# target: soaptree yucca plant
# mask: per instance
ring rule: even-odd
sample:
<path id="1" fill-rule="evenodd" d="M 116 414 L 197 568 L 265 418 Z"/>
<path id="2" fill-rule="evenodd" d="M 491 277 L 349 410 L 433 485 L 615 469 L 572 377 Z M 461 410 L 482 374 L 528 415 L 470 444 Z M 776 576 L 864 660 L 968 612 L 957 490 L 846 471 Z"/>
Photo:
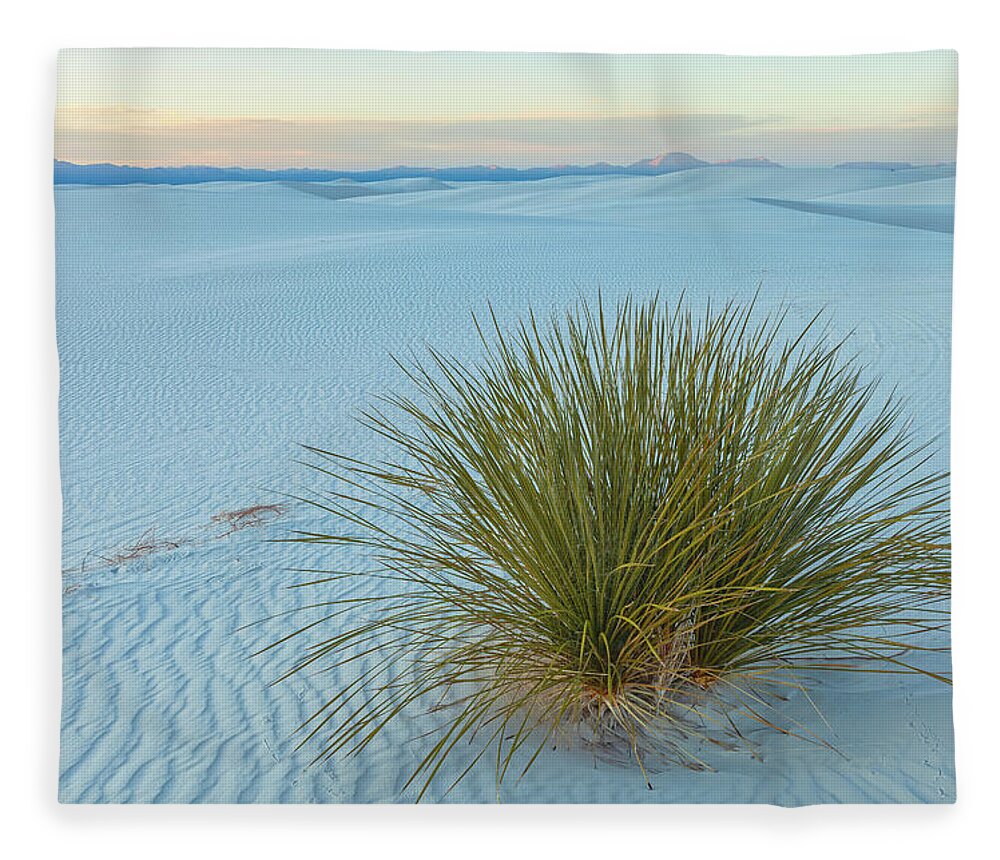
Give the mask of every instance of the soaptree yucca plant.
<path id="1" fill-rule="evenodd" d="M 366 570 L 319 573 L 304 584 L 323 595 L 310 605 L 322 615 L 280 641 L 314 635 L 289 672 L 335 669 L 341 685 L 302 729 L 320 759 L 360 750 L 411 708 L 435 708 L 440 729 L 409 779 L 424 793 L 447 757 L 461 755 L 460 780 L 484 754 L 496 761 L 497 788 L 512 767 L 523 774 L 545 746 L 573 736 L 625 751 L 644 773 L 654 753 L 698 768 L 695 738 L 743 734 L 739 720 L 820 739 L 807 725 L 781 725 L 773 703 L 805 673 L 825 669 L 929 673 L 915 658 L 929 640 L 919 634 L 944 625 L 949 576 L 946 476 L 929 471 L 927 448 L 913 442 L 895 398 L 883 396 L 861 366 L 813 322 L 789 335 L 786 316 L 758 317 L 751 303 L 695 313 L 679 305 L 625 300 L 612 311 L 599 300 L 548 323 L 530 316 L 512 330 L 476 322 L 482 359 L 468 364 L 431 350 L 427 359 L 399 365 L 412 393 L 387 396 L 362 419 L 396 453 L 389 462 L 363 462 L 311 447 L 311 463 L 331 489 L 311 502 L 332 516 L 330 533 L 296 533 L 294 540 L 348 547 L 368 561 Z M 362 594 L 349 588 L 352 580 L 371 578 Z"/>

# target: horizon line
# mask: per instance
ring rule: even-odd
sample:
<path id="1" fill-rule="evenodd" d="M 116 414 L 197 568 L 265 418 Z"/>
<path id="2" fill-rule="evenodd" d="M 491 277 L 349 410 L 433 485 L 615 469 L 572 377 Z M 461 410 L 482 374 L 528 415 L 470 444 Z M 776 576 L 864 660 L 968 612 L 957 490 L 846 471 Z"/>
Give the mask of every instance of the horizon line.
<path id="1" fill-rule="evenodd" d="M 584 163 L 564 162 L 519 167 L 487 162 L 472 163 L 468 162 L 444 166 L 430 166 L 401 162 L 366 168 L 351 168 L 308 166 L 254 167 L 241 164 L 219 164 L 197 163 L 144 165 L 110 161 L 79 162 L 57 157 L 53 158 L 54 164 L 83 168 L 94 167 L 107 167 L 125 170 L 184 170 L 188 169 L 227 170 L 263 173 L 310 172 L 353 174 L 365 174 L 404 169 L 436 172 L 477 169 L 517 172 L 604 167 L 626 169 L 646 165 L 656 168 L 661 160 L 672 156 L 688 158 L 696 162 L 689 169 L 704 166 L 721 166 L 758 163 L 786 169 L 788 168 L 764 155 L 738 157 L 714 161 L 706 160 L 685 151 L 678 150 L 660 153 L 628 163 L 618 163 L 602 160 Z M 838 167 L 842 165 L 887 165 L 916 168 L 955 165 L 956 160 L 914 163 L 903 158 L 849 158 L 843 161 L 806 165 L 795 165 L 795 167 Z"/>

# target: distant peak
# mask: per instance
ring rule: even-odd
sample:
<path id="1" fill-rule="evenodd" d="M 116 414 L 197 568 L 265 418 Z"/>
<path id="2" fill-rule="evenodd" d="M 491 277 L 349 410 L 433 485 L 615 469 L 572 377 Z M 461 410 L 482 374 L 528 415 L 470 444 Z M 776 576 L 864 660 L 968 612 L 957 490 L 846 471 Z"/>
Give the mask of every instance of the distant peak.
<path id="1" fill-rule="evenodd" d="M 709 163 L 684 152 L 673 151 L 660 154 L 648 159 L 637 161 L 631 167 L 646 167 L 656 169 L 682 169 L 705 166 Z"/>

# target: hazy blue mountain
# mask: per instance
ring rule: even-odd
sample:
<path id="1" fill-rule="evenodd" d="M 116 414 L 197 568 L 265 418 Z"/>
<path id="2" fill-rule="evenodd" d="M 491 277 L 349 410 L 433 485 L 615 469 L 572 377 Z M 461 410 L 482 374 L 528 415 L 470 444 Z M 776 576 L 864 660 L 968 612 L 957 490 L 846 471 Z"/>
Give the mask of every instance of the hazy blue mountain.
<path id="1" fill-rule="evenodd" d="M 222 181 L 328 182 L 346 178 L 358 182 L 374 182 L 398 179 L 431 178 L 443 181 L 524 181 L 576 175 L 659 175 L 683 170 L 708 169 L 715 167 L 778 168 L 783 166 L 763 156 L 712 163 L 683 152 L 667 152 L 626 165 L 617 165 L 601 162 L 589 165 L 559 165 L 544 167 L 516 168 L 493 165 L 476 165 L 446 168 L 399 166 L 359 171 L 295 168 L 275 170 L 237 167 L 189 166 L 163 167 L 139 167 L 106 163 L 96 164 L 77 164 L 57 159 L 54 164 L 54 181 L 58 184 L 116 185 L 140 183 L 175 185 Z M 837 167 L 895 170 L 912 168 L 911 164 L 900 162 L 847 162 Z"/>
<path id="2" fill-rule="evenodd" d="M 445 181 L 511 181 L 544 179 L 567 175 L 658 174 L 704 166 L 709 164 L 684 153 L 673 153 L 626 166 L 615 165 L 602 162 L 591 165 L 564 165 L 530 168 L 514 168 L 491 165 L 477 165 L 445 168 L 397 166 L 364 171 L 327 170 L 303 168 L 272 170 L 231 167 L 184 166 L 147 168 L 109 164 L 79 164 L 56 160 L 55 165 L 55 182 L 59 184 L 71 183 L 109 185 L 138 183 L 159 184 L 184 184 L 218 181 L 303 181 L 318 182 L 346 179 L 362 182 L 407 178 L 430 177 Z"/>

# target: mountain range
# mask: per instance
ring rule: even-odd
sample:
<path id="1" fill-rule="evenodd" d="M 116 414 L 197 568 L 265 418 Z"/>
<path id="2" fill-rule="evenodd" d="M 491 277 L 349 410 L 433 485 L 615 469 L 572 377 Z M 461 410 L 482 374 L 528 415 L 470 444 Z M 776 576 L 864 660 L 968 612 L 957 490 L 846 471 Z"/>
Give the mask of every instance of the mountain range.
<path id="1" fill-rule="evenodd" d="M 783 166 L 763 157 L 747 158 L 712 163 L 683 152 L 668 152 L 627 165 L 616 165 L 603 162 L 589 165 L 560 165 L 549 167 L 517 168 L 483 165 L 444 168 L 399 166 L 359 171 L 332 170 L 308 168 L 270 169 L 207 166 L 139 167 L 107 163 L 81 164 L 56 159 L 54 166 L 54 180 L 56 184 L 120 185 L 130 184 L 167 184 L 174 185 L 221 181 L 294 181 L 323 182 L 341 179 L 366 182 L 408 178 L 429 177 L 444 181 L 508 181 L 544 179 L 572 175 L 658 175 L 684 170 L 720 167 L 779 168 Z M 912 168 L 910 164 L 898 162 L 849 162 L 836 167 L 895 170 Z"/>

